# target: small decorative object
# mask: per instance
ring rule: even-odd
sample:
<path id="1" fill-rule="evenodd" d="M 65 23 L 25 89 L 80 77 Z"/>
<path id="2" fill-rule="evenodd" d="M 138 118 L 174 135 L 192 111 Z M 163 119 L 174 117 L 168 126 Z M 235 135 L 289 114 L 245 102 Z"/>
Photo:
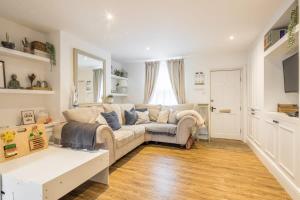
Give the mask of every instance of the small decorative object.
<path id="1" fill-rule="evenodd" d="M 73 91 L 72 104 L 74 108 L 78 107 L 79 105 L 78 91 L 77 88 L 73 86 Z"/>
<path id="2" fill-rule="evenodd" d="M 117 69 L 114 70 L 114 75 L 119 76 L 121 76 L 121 71 Z"/>
<path id="3" fill-rule="evenodd" d="M 35 87 L 41 88 L 42 86 L 42 82 L 38 80 L 36 83 Z"/>
<path id="4" fill-rule="evenodd" d="M 51 65 L 51 67 L 54 65 L 56 65 L 56 53 L 54 45 L 48 42 L 46 42 L 46 49 L 47 53 L 49 53 Z"/>
<path id="5" fill-rule="evenodd" d="M 49 86 L 48 82 L 46 81 L 42 81 L 41 83 L 41 87 L 44 88 L 48 88 Z"/>
<path id="6" fill-rule="evenodd" d="M 47 123 L 51 122 L 51 118 L 49 117 L 49 113 L 45 110 L 40 110 L 37 115 L 37 123 L 40 124 L 49 124 Z"/>
<path id="7" fill-rule="evenodd" d="M 38 129 L 38 126 L 34 126 L 33 125 L 32 130 L 29 135 L 29 139 L 30 149 L 31 151 L 39 149 L 44 148 L 45 144 L 44 138 L 42 136 L 44 133 Z"/>
<path id="8" fill-rule="evenodd" d="M 288 46 L 291 47 L 295 45 L 296 41 L 295 33 L 295 29 L 298 23 L 298 5 L 296 8 L 291 11 L 291 17 L 290 22 L 288 26 Z"/>
<path id="9" fill-rule="evenodd" d="M 11 49 L 15 49 L 15 44 L 11 42 L 10 43 L 10 39 L 8 33 L 6 33 L 6 41 L 2 41 L 1 43 L 3 47 Z"/>
<path id="10" fill-rule="evenodd" d="M 25 36 L 24 40 L 22 40 L 23 47 L 23 51 L 27 53 L 32 53 L 30 44 Z"/>
<path id="11" fill-rule="evenodd" d="M 15 143 L 12 142 L 16 139 L 15 138 L 16 133 L 13 131 L 7 131 L 1 134 L 1 138 L 5 144 L 3 147 L 4 151 L 4 154 L 5 158 L 13 157 L 14 156 L 18 154 L 17 149 L 17 147 Z"/>
<path id="12" fill-rule="evenodd" d="M 8 84 L 8 88 L 11 89 L 22 89 L 22 88 L 19 81 L 17 79 L 17 75 L 16 74 L 12 74 L 11 77 L 11 79 Z"/>
<path id="13" fill-rule="evenodd" d="M 5 66 L 5 62 L 0 60 L 0 88 L 6 88 L 6 81 Z"/>
<path id="14" fill-rule="evenodd" d="M 26 111 L 21 111 L 21 116 L 23 124 L 23 125 L 34 124 L 36 123 L 35 118 L 34 112 L 33 110 L 30 110 Z"/>
<path id="15" fill-rule="evenodd" d="M 112 104 L 114 102 L 114 98 L 113 95 L 108 95 L 105 99 L 105 103 Z"/>
<path id="16" fill-rule="evenodd" d="M 35 80 L 36 76 L 33 72 L 31 75 L 28 75 L 28 78 L 30 81 L 31 86 L 29 87 L 32 88 L 33 86 L 33 81 Z"/>
<path id="17" fill-rule="evenodd" d="M 123 75 L 123 77 L 128 78 L 128 72 L 126 70 L 122 69 Z"/>
<path id="18" fill-rule="evenodd" d="M 268 32 L 264 37 L 264 49 L 265 51 L 274 44 L 280 39 L 284 36 L 286 35 L 287 31 L 287 27 L 282 27 L 284 28 L 277 29 L 273 29 Z"/>
<path id="19" fill-rule="evenodd" d="M 38 41 L 35 41 L 31 42 L 31 49 L 34 50 L 38 50 L 43 52 L 47 52 L 46 45 L 45 43 Z"/>

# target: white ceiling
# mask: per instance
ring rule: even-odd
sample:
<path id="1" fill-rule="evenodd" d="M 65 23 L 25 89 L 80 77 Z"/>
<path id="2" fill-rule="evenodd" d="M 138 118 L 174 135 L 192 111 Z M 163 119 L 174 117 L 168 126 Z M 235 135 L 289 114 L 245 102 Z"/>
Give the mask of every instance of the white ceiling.
<path id="1" fill-rule="evenodd" d="M 72 33 L 86 40 L 112 52 L 112 57 L 120 61 L 147 59 L 153 59 L 188 55 L 207 52 L 219 52 L 244 51 L 248 49 L 250 45 L 268 22 L 284 0 L 46 0 L 0 0 L 0 16 L 10 19 L 44 32 L 55 30 L 64 30 Z M 114 17 L 113 21 L 107 22 L 105 15 L 106 11 L 112 13 Z M 228 40 L 230 35 L 234 35 L 236 39 L 232 41 Z M 146 47 L 151 47 L 151 51 L 147 51 Z"/>

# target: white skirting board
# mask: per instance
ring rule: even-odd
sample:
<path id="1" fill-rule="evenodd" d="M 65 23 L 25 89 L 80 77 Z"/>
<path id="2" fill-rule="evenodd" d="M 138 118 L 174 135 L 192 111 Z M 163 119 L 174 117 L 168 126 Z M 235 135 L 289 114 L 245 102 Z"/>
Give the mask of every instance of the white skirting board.
<path id="1" fill-rule="evenodd" d="M 275 176 L 277 180 L 281 185 L 294 200 L 300 200 L 300 188 L 298 188 L 288 176 L 286 176 L 284 172 L 266 155 L 264 151 L 259 148 L 254 141 L 248 138 L 247 141 L 247 143 L 249 146 L 259 159 L 270 172 L 273 176 Z"/>

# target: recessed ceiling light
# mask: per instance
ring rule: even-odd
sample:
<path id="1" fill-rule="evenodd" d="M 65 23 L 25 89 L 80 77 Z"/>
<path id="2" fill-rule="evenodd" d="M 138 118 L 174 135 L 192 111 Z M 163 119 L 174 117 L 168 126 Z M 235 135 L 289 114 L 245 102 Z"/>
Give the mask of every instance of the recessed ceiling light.
<path id="1" fill-rule="evenodd" d="M 151 48 L 150 47 L 146 47 L 146 49 L 148 52 Z"/>
<path id="2" fill-rule="evenodd" d="M 230 40 L 234 40 L 235 38 L 232 34 L 229 38 Z"/>
<path id="3" fill-rule="evenodd" d="M 113 19 L 113 15 L 110 13 L 106 13 L 106 19 L 109 20 L 109 21 Z"/>
<path id="4" fill-rule="evenodd" d="M 84 60 L 87 60 L 87 56 L 84 56 Z"/>

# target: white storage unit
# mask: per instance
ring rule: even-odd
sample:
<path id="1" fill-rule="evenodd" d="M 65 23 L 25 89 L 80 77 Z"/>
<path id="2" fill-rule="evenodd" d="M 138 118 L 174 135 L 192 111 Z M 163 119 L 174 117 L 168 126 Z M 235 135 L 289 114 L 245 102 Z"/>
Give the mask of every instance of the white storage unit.
<path id="1" fill-rule="evenodd" d="M 29 200 L 57 200 L 89 179 L 106 184 L 108 184 L 109 166 L 109 158 L 108 151 L 102 150 L 92 152 L 78 151 L 62 148 L 50 146 L 48 149 L 20 158 L 0 164 L 1 177 L 2 183 L 1 187 L 3 200 L 24 200 L 24 197 Z"/>

